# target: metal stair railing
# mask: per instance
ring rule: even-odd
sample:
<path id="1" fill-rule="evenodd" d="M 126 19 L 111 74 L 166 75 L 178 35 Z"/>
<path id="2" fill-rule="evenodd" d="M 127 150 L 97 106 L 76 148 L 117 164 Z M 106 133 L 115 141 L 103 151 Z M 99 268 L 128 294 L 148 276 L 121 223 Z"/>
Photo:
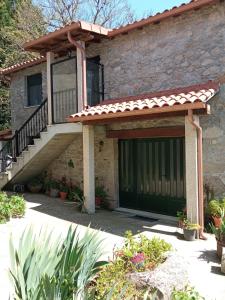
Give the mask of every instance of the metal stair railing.
<path id="1" fill-rule="evenodd" d="M 46 129 L 48 124 L 48 104 L 46 98 L 40 105 L 32 114 L 20 128 L 20 129 L 15 131 L 15 133 L 12 138 L 8 141 L 0 151 L 0 172 L 5 172 L 7 168 L 12 162 L 16 162 L 21 153 L 26 149 L 27 149 L 28 145 L 32 145 L 35 138 L 40 138 L 40 133 Z"/>

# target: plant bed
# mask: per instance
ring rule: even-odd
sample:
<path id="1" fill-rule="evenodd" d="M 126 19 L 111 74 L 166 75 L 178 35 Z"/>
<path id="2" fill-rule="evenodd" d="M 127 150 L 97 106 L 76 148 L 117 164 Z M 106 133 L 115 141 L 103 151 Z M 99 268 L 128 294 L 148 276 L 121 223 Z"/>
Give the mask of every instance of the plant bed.
<path id="1" fill-rule="evenodd" d="M 172 248 L 170 244 L 161 239 L 155 237 L 152 239 L 148 239 L 144 234 L 134 238 L 131 232 L 126 232 L 126 242 L 122 249 L 114 251 L 114 259 L 107 265 L 103 268 L 96 280 L 96 292 L 97 296 L 96 299 L 100 299 L 104 298 L 104 294 L 110 291 L 114 287 L 111 299 L 120 299 L 119 296 L 121 291 L 125 290 L 122 299 L 128 299 L 132 295 L 134 299 L 143 299 L 144 295 L 150 289 L 146 286 L 138 287 L 137 281 L 132 280 L 132 275 L 138 277 L 147 272 L 148 273 L 154 270 L 160 265 L 166 261 L 167 254 Z"/>

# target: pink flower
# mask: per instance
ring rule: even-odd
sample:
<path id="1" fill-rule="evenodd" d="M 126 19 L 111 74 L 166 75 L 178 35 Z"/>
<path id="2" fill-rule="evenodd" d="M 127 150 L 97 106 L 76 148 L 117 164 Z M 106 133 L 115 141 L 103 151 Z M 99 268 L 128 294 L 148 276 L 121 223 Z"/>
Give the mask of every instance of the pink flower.
<path id="1" fill-rule="evenodd" d="M 144 253 L 138 253 L 138 254 L 134 256 L 131 258 L 131 262 L 134 264 L 139 264 L 143 262 L 144 262 L 145 258 Z"/>

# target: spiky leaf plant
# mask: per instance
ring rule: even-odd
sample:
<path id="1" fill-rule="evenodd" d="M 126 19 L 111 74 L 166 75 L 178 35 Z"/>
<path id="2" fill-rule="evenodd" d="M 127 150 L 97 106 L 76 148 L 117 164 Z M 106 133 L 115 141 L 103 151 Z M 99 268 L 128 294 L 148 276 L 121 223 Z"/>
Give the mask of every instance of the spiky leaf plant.
<path id="1" fill-rule="evenodd" d="M 83 237 L 80 239 L 77 230 L 70 227 L 64 239 L 58 234 L 42 229 L 36 233 L 32 227 L 25 230 L 20 239 L 18 246 L 15 246 L 11 236 L 10 243 L 10 252 L 11 262 L 10 273 L 14 288 L 14 299 L 19 300 L 58 300 L 87 299 L 87 285 L 91 282 L 101 266 L 107 263 L 99 260 L 102 255 L 102 241 L 99 237 L 99 233 L 88 229 Z"/>

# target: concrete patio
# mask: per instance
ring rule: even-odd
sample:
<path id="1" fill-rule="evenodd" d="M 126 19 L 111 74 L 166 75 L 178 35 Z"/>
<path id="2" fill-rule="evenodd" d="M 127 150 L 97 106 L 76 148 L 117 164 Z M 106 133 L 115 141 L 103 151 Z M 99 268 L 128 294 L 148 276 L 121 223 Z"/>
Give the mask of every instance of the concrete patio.
<path id="1" fill-rule="evenodd" d="M 133 233 L 145 233 L 149 238 L 156 235 L 171 243 L 176 250 L 187 260 L 189 264 L 188 271 L 191 285 L 195 286 L 200 293 L 208 300 L 225 300 L 225 276 L 221 274 L 220 269 L 219 261 L 216 255 L 216 243 L 214 237 L 209 235 L 207 241 L 202 241 L 188 242 L 183 240 L 181 230 L 176 227 L 176 224 L 168 223 L 164 221 L 159 221 L 137 218 L 130 214 L 100 210 L 94 215 L 81 214 L 75 209 L 74 205 L 63 203 L 59 198 L 51 198 L 41 194 L 25 194 L 28 208 L 24 219 L 14 219 L 7 223 L 0 225 L 0 239 L 1 243 L 0 252 L 0 290 L 1 300 L 8 300 L 10 286 L 8 276 L 9 257 L 8 252 L 8 241 L 11 232 L 15 240 L 18 240 L 25 227 L 32 225 L 38 230 L 41 226 L 48 227 L 58 233 L 65 234 L 68 228 L 71 224 L 78 225 L 79 232 L 82 234 L 90 223 L 90 228 L 102 230 L 101 234 L 104 239 L 104 247 L 106 257 L 112 256 L 112 251 L 115 246 L 119 247 L 123 242 L 123 238 L 125 230 L 132 230 Z"/>

